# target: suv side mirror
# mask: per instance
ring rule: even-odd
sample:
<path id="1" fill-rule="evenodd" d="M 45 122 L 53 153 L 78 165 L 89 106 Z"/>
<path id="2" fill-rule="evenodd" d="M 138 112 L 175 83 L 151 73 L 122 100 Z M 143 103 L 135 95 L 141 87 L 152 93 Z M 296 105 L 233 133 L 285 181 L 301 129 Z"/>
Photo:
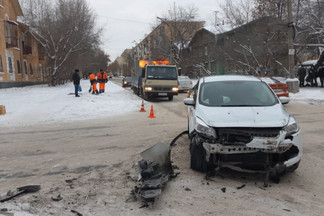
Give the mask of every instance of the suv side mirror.
<path id="1" fill-rule="evenodd" d="M 195 100 L 192 98 L 185 98 L 184 100 L 184 104 L 190 106 L 194 106 L 195 104 Z"/>
<path id="2" fill-rule="evenodd" d="M 278 100 L 280 100 L 282 104 L 286 104 L 289 103 L 290 99 L 291 98 L 287 97 L 282 96 L 278 98 L 280 99 Z"/>

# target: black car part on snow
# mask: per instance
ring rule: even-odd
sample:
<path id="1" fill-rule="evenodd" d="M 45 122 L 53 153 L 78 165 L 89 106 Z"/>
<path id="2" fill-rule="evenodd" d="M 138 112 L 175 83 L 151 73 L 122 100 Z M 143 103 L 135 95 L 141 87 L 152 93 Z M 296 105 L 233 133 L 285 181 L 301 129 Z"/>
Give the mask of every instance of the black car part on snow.
<path id="1" fill-rule="evenodd" d="M 176 140 L 185 134 L 188 134 L 188 131 L 184 131 L 178 135 L 172 140 L 170 144 L 158 143 L 142 152 L 141 155 L 143 159 L 135 164 L 135 169 L 138 175 L 138 179 L 136 180 L 140 183 L 131 191 L 131 196 L 126 200 L 135 200 L 136 195 L 140 195 L 142 197 L 143 203 L 141 207 L 151 207 L 154 202 L 155 198 L 161 194 L 163 188 L 169 180 L 170 178 L 174 178 L 180 173 L 175 173 L 172 166 L 171 161 L 170 155 L 171 149 L 175 144 Z"/>

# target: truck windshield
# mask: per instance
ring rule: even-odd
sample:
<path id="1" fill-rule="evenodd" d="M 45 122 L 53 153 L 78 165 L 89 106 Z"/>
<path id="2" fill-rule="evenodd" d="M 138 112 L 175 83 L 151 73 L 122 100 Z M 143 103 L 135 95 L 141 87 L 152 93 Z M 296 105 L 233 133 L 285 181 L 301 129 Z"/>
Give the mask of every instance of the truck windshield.
<path id="1" fill-rule="evenodd" d="M 175 67 L 161 66 L 147 66 L 147 79 L 151 79 L 168 80 L 177 80 L 177 74 L 176 69 Z"/>

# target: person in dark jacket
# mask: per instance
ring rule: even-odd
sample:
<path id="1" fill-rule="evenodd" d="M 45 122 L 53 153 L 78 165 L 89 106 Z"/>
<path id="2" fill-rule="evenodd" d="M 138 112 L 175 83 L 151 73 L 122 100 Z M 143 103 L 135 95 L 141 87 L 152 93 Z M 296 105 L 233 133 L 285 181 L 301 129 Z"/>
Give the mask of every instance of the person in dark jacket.
<path id="1" fill-rule="evenodd" d="M 321 87 L 324 87 L 323 84 L 324 86 L 323 80 L 324 82 L 324 66 L 320 66 L 318 70 L 318 75 L 320 79 Z"/>
<path id="2" fill-rule="evenodd" d="M 304 66 L 303 65 L 299 68 L 298 72 L 299 82 L 300 87 L 304 87 L 305 85 L 304 86 L 304 82 L 306 75 L 306 70 Z"/>
<path id="3" fill-rule="evenodd" d="M 80 81 L 79 70 L 77 69 L 76 68 L 72 78 L 73 79 L 73 83 L 75 87 L 75 97 L 80 97 L 78 93 L 80 84 Z"/>
<path id="4" fill-rule="evenodd" d="M 316 66 L 312 65 L 309 71 L 309 76 L 311 80 L 311 86 L 313 87 L 318 85 L 317 82 L 317 70 L 316 72 L 315 67 Z"/>

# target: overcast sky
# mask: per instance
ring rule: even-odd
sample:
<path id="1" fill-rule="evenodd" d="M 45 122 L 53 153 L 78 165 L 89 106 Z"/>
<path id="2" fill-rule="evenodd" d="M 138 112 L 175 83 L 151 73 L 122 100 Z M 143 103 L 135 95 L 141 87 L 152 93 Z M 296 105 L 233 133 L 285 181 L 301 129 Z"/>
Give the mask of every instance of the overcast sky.
<path id="1" fill-rule="evenodd" d="M 152 26 L 157 23 L 156 17 L 166 15 L 169 9 L 173 7 L 174 1 L 177 6 L 183 6 L 194 5 L 198 10 L 198 15 L 196 20 L 209 22 L 211 20 L 215 13 L 214 11 L 219 11 L 219 3 L 224 0 L 201 0 L 197 1 L 191 0 L 180 0 L 176 1 L 172 0 L 157 1 L 145 0 L 87 0 L 91 7 L 98 16 L 98 24 L 105 27 L 103 38 L 103 50 L 110 55 L 110 59 L 114 61 L 116 57 L 120 56 L 125 49 L 131 48 L 135 45 L 135 41 L 139 42 L 144 38 L 145 34 L 150 34 Z"/>

